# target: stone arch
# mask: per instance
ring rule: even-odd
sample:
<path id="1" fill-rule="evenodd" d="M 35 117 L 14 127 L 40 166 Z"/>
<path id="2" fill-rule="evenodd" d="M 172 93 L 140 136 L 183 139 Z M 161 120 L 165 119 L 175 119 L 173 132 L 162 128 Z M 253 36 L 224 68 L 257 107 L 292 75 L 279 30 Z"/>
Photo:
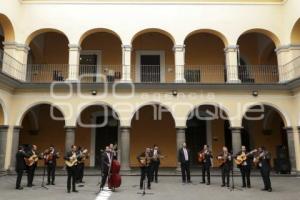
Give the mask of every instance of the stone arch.
<path id="1" fill-rule="evenodd" d="M 4 41 L 6 42 L 10 41 L 11 42 L 15 40 L 15 34 L 14 29 L 12 23 L 9 18 L 5 15 L 0 13 L 0 26 L 2 27 L 4 34 Z"/>

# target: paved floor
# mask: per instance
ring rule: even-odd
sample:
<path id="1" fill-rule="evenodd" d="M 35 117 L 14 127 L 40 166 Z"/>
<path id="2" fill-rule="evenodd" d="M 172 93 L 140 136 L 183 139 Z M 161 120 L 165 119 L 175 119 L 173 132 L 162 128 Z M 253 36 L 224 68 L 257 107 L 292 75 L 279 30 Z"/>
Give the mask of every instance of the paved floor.
<path id="1" fill-rule="evenodd" d="M 48 191 L 38 186 L 31 188 L 26 188 L 21 191 L 14 190 L 15 176 L 5 176 L 0 178 L 0 200 L 7 200 L 59 200 L 63 199 L 82 200 L 119 200 L 123 199 L 130 200 L 143 199 L 160 200 L 164 199 L 181 200 L 197 200 L 201 199 L 210 200 L 229 200 L 233 199 L 254 200 L 281 200 L 285 199 L 292 200 L 300 200 L 300 178 L 294 177 L 273 177 L 272 180 L 274 191 L 271 193 L 260 191 L 263 183 L 259 177 L 252 178 L 252 182 L 253 188 L 241 191 L 236 190 L 232 192 L 226 188 L 220 188 L 220 177 L 212 177 L 212 186 L 200 185 L 199 183 L 200 177 L 193 177 L 192 184 L 183 185 L 180 181 L 180 177 L 161 177 L 159 184 L 152 184 L 152 190 L 146 192 L 153 193 L 142 197 L 138 192 L 140 192 L 138 185 L 139 177 L 132 176 L 123 177 L 123 182 L 121 187 L 115 192 L 106 191 L 96 195 L 98 178 L 94 176 L 86 177 L 85 178 L 86 183 L 84 187 L 78 187 L 79 192 L 78 194 L 72 193 L 67 195 L 65 185 L 66 181 L 66 177 L 63 176 L 57 177 L 57 185 L 49 187 Z M 41 177 L 39 176 L 35 178 L 35 185 L 41 185 Z M 241 183 L 240 178 L 236 176 L 235 181 L 238 186 Z M 22 183 L 26 184 L 26 176 Z"/>

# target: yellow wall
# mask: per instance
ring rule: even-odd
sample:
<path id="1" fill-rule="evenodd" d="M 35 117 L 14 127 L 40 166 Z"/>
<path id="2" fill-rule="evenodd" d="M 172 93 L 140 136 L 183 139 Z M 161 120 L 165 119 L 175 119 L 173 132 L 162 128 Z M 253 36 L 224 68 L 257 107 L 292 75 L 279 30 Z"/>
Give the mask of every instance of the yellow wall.
<path id="1" fill-rule="evenodd" d="M 291 38 L 291 42 L 294 44 L 300 44 L 300 18 L 295 25 L 293 29 L 293 30 Z"/>
<path id="2" fill-rule="evenodd" d="M 0 106 L 0 125 L 4 125 L 4 112 L 2 106 Z"/>
<path id="3" fill-rule="evenodd" d="M 26 114 L 22 123 L 22 128 L 20 132 L 20 137 L 19 144 L 36 144 L 40 153 L 53 144 L 60 153 L 62 157 L 58 161 L 58 165 L 63 166 L 64 162 L 63 158 L 65 151 L 65 136 L 64 121 L 56 121 L 52 120 L 49 113 L 51 108 L 47 105 L 42 105 L 38 108 L 34 108 L 37 114 L 39 130 L 37 135 L 31 135 L 30 132 L 33 128 L 30 115 Z M 57 110 L 55 110 L 55 116 L 61 116 L 60 112 Z M 43 161 L 39 161 L 39 165 L 43 165 Z"/>
<path id="4" fill-rule="evenodd" d="M 163 155 L 168 156 L 164 159 L 162 159 L 161 164 L 162 167 L 176 167 L 177 160 L 176 139 L 176 131 L 174 121 L 170 113 L 163 113 L 161 120 L 153 120 L 153 106 L 145 106 L 139 110 L 139 120 L 133 119 L 131 126 L 130 139 L 131 146 L 130 147 L 130 165 L 133 167 L 139 166 L 136 157 L 145 150 L 146 147 L 152 147 L 155 143 L 159 146 L 161 151 Z"/>
<path id="5" fill-rule="evenodd" d="M 159 33 L 154 32 L 150 32 L 141 35 L 134 39 L 133 43 L 132 44 L 133 49 L 131 58 L 132 68 L 132 72 L 131 76 L 132 80 L 135 80 L 136 69 L 135 64 L 136 66 L 136 51 L 143 50 L 153 50 L 164 51 L 165 53 L 165 78 L 166 82 L 174 82 L 175 78 L 174 54 L 173 47 L 174 45 L 171 39 L 164 35 Z"/>

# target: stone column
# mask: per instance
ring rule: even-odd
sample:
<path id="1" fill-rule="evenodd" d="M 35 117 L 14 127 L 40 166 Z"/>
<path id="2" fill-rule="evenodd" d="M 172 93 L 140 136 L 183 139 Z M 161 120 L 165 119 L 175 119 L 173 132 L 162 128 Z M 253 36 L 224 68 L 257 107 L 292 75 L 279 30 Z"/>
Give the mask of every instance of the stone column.
<path id="1" fill-rule="evenodd" d="M 175 82 L 178 83 L 184 83 L 186 82 L 184 74 L 185 60 L 185 45 L 175 45 L 173 49 L 174 50 L 175 64 Z"/>
<path id="2" fill-rule="evenodd" d="M 122 127 L 120 128 L 121 140 L 121 151 L 120 149 L 121 157 L 121 170 L 124 171 L 130 171 L 130 165 L 129 167 L 130 157 L 130 128 L 128 127 Z"/>
<path id="3" fill-rule="evenodd" d="M 74 82 L 78 81 L 79 73 L 79 69 L 80 51 L 81 49 L 79 45 L 75 44 L 69 44 L 69 68 L 68 81 L 74 81 Z"/>
<path id="4" fill-rule="evenodd" d="M 18 44 L 16 50 L 16 59 L 19 60 L 20 64 L 19 62 L 16 66 L 16 71 L 15 78 L 16 76 L 19 80 L 26 81 L 27 79 L 26 74 L 27 76 L 27 70 L 28 62 L 27 64 L 28 58 L 28 54 L 30 49 L 28 45 L 22 44 Z"/>
<path id="5" fill-rule="evenodd" d="M 230 83 L 240 83 L 240 81 L 238 75 L 238 62 L 239 46 L 235 45 L 229 45 L 224 49 L 225 53 L 226 60 L 226 64 L 227 82 Z"/>
<path id="6" fill-rule="evenodd" d="M 66 127 L 65 128 L 66 135 L 65 142 L 65 152 L 69 151 L 70 149 L 71 151 L 71 146 L 75 144 L 75 131 L 76 127 L 70 126 Z"/>
<path id="7" fill-rule="evenodd" d="M 288 128 L 285 128 L 287 136 L 288 146 L 289 154 L 289 158 L 291 166 L 291 168 L 292 172 L 296 172 L 297 170 L 296 163 L 296 159 L 295 142 L 294 135 L 296 134 L 297 136 L 297 130 L 295 130 L 291 127 L 286 127 Z"/>
<path id="8" fill-rule="evenodd" d="M 4 125 L 0 126 L 0 171 L 4 171 L 5 163 L 6 147 L 7 140 L 8 126 L 2 126 Z"/>
<path id="9" fill-rule="evenodd" d="M 130 45 L 122 45 L 122 77 L 121 81 L 124 82 L 131 82 L 131 56 L 132 46 Z"/>
<path id="10" fill-rule="evenodd" d="M 176 155 L 178 163 L 177 161 L 177 169 L 175 170 L 180 171 L 181 171 L 181 169 L 178 159 L 178 153 L 179 149 L 183 146 L 182 145 L 186 140 L 185 131 L 185 127 L 177 127 L 176 130 L 176 134 L 177 150 Z"/>
<path id="11" fill-rule="evenodd" d="M 12 145 L 11 156 L 10 167 L 9 167 L 11 171 L 14 171 L 15 167 L 15 162 L 16 162 L 15 160 L 16 154 L 18 150 L 19 143 L 19 139 L 20 131 L 22 127 L 19 126 L 15 126 L 13 129 Z"/>
<path id="12" fill-rule="evenodd" d="M 233 155 L 236 155 L 241 149 L 241 129 L 243 128 L 239 127 L 233 127 L 231 128 L 232 140 L 232 149 Z"/>

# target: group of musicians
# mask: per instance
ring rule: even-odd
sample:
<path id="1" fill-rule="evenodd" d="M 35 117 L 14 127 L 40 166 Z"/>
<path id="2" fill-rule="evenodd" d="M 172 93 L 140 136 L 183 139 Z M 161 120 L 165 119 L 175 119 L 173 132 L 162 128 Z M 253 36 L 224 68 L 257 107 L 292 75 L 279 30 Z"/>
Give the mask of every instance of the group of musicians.
<path id="1" fill-rule="evenodd" d="M 223 147 L 222 151 L 216 158 L 220 163 L 222 182 L 222 187 L 230 187 L 230 174 L 232 173 L 234 162 L 240 170 L 242 179 L 242 188 L 251 188 L 250 176 L 253 165 L 257 166 L 260 170 L 264 185 L 263 191 L 272 191 L 270 178 L 271 164 L 270 166 L 271 155 L 263 146 L 250 152 L 243 145 L 241 151 L 234 155 L 229 152 L 227 147 Z M 39 159 L 43 159 L 47 170 L 47 185 L 55 185 L 55 174 L 57 159 L 60 158 L 59 152 L 52 145 L 42 153 L 38 154 L 36 145 L 32 145 L 25 150 L 24 146 L 20 146 L 16 155 L 16 170 L 17 174 L 16 189 L 22 190 L 21 183 L 24 169 L 27 171 L 27 186 L 32 187 L 36 167 Z M 147 149 L 136 157 L 140 164 L 141 173 L 140 180 L 140 189 L 151 189 L 151 182 L 158 182 L 158 174 L 161 158 L 164 158 L 158 146 L 156 144 L 151 148 L 145 148 Z M 67 174 L 67 192 L 78 192 L 76 189 L 76 183 L 83 183 L 84 169 L 84 161 L 89 157 L 86 149 L 72 145 L 71 150 L 66 153 L 64 159 L 66 164 Z M 100 191 L 103 190 L 108 178 L 113 160 L 117 160 L 117 154 L 116 145 L 111 144 L 106 147 L 101 156 L 101 167 L 102 177 L 100 185 Z M 205 184 L 210 185 L 211 181 L 210 174 L 210 169 L 212 165 L 213 155 L 208 145 L 204 145 L 203 149 L 198 154 L 198 160 L 202 166 L 202 179 L 201 184 Z M 178 153 L 178 160 L 181 165 L 182 183 L 191 183 L 190 164 L 192 159 L 190 150 L 187 147 L 186 143 L 183 143 Z"/>

